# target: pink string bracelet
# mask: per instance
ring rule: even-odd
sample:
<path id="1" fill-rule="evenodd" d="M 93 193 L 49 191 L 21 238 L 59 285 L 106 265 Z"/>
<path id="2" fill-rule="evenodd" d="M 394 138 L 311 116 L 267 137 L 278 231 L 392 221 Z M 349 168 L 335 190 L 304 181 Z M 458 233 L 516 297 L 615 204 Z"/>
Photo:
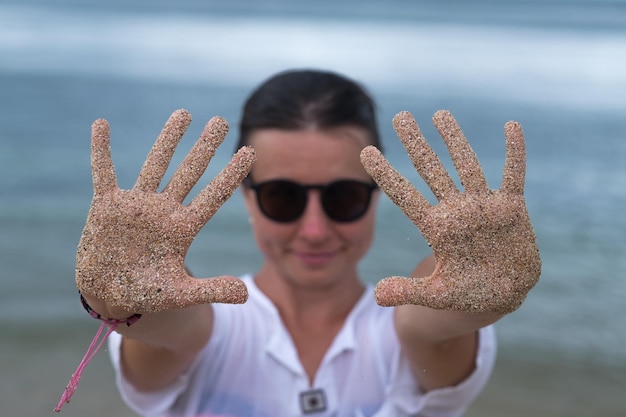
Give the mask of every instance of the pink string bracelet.
<path id="1" fill-rule="evenodd" d="M 67 403 L 69 403 L 72 396 L 76 390 L 83 372 L 88 363 L 93 359 L 108 337 L 121 323 L 130 326 L 139 320 L 142 314 L 135 314 L 125 319 L 120 320 L 116 319 L 104 318 L 90 307 L 79 291 L 81 303 L 90 316 L 103 322 L 102 323 L 88 348 L 86 353 L 80 362 L 76 370 L 73 374 L 58 404 L 54 410 L 56 412 L 60 412 L 62 407 Z M 99 341 L 106 326 L 108 329 L 101 340 Z"/>

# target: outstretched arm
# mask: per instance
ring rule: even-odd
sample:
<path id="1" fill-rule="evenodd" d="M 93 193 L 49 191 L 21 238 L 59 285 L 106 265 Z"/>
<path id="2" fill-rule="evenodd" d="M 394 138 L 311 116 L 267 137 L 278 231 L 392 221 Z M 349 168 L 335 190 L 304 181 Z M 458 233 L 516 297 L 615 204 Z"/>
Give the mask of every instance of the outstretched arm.
<path id="1" fill-rule="evenodd" d="M 396 307 L 395 324 L 404 349 L 412 363 L 416 376 L 425 389 L 457 384 L 472 371 L 476 347 L 476 331 L 518 308 L 539 278 L 541 263 L 535 237 L 524 201 L 525 147 L 522 131 L 518 123 L 510 122 L 505 125 L 506 155 L 502 187 L 498 190 L 489 189 L 480 164 L 457 123 L 448 111 L 438 111 L 432 120 L 444 140 L 464 189 L 459 191 L 437 156 L 426 141 L 413 117 L 407 112 L 399 113 L 394 119 L 394 127 L 417 170 L 440 202 L 433 206 L 401 175 L 393 168 L 377 149 L 370 147 L 363 150 L 361 157 L 367 171 L 396 205 L 403 211 L 420 230 L 433 251 L 433 258 L 418 266 L 411 277 L 390 277 L 379 282 L 375 290 L 378 304 Z"/>
<path id="2" fill-rule="evenodd" d="M 121 326 L 117 329 L 123 334 L 122 364 L 126 377 L 139 389 L 157 389 L 172 381 L 190 364 L 196 354 L 209 339 L 212 326 L 212 311 L 210 303 L 243 303 L 247 298 L 246 286 L 235 277 L 225 276 L 207 279 L 197 279 L 188 275 L 184 265 L 185 254 L 198 232 L 232 194 L 249 171 L 254 160 L 252 148 L 241 148 L 227 166 L 187 205 L 183 205 L 183 200 L 202 175 L 228 130 L 227 122 L 217 117 L 210 120 L 196 143 L 162 191 L 157 191 L 176 148 L 191 121 L 189 113 L 179 109 L 169 118 L 150 153 L 133 188 L 125 191 L 118 187 L 110 150 L 109 127 L 105 120 L 97 120 L 92 127 L 92 164 L 94 196 L 77 251 L 76 284 L 91 307 L 105 318 L 124 318 L 136 313 L 144 314 L 132 327 Z"/>

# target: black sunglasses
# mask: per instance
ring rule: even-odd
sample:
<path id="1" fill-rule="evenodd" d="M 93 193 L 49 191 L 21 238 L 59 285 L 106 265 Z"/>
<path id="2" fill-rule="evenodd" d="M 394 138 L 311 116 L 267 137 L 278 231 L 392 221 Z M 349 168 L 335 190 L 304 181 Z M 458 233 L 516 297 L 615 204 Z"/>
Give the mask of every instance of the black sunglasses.
<path id="1" fill-rule="evenodd" d="M 372 192 L 378 187 L 373 183 L 369 183 L 353 180 L 341 180 L 326 184 L 303 185 L 289 180 L 272 180 L 255 184 L 249 177 L 244 180 L 244 185 L 250 188 L 256 192 L 257 202 L 261 211 L 265 216 L 274 221 L 284 223 L 295 221 L 304 213 L 308 199 L 308 191 L 312 188 L 320 191 L 321 204 L 328 218 L 336 222 L 350 222 L 358 220 L 365 214 L 369 206 Z"/>

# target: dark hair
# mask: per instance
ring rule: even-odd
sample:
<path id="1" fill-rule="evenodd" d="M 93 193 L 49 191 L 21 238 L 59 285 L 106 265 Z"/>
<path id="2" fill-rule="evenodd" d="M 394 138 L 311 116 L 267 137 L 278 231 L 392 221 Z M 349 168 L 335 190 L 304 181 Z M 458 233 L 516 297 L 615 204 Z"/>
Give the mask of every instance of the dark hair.
<path id="1" fill-rule="evenodd" d="M 256 129 L 271 128 L 294 130 L 312 127 L 322 129 L 350 125 L 363 128 L 369 133 L 371 144 L 382 150 L 381 142 L 376 119 L 374 102 L 364 88 L 352 80 L 331 72 L 315 70 L 292 70 L 276 74 L 267 80 L 251 93 L 244 105 L 239 132 L 239 139 L 236 149 L 248 144 L 250 134 Z"/>

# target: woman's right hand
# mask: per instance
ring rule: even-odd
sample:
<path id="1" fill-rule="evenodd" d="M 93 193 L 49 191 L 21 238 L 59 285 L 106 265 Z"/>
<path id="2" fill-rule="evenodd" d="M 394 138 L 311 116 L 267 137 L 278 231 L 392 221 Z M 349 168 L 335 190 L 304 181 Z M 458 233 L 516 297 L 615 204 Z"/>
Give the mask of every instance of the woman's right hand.
<path id="1" fill-rule="evenodd" d="M 208 279 L 196 279 L 187 274 L 184 264 L 185 256 L 195 236 L 221 206 L 232 194 L 249 171 L 255 159 L 254 151 L 248 147 L 240 149 L 225 168 L 187 205 L 183 205 L 183 200 L 203 174 L 211 158 L 226 136 L 228 126 L 225 120 L 215 117 L 209 121 L 197 142 L 173 175 L 167 186 L 160 193 L 158 189 L 177 145 L 191 121 L 190 113 L 180 109 L 171 115 L 148 156 L 133 189 L 119 189 L 111 156 L 109 124 L 101 118 L 92 125 L 91 156 L 94 196 L 77 250 L 76 281 L 77 287 L 89 300 L 95 298 L 104 302 L 108 311 L 147 313 L 208 303 L 244 303 L 248 297 L 245 285 L 235 277 L 225 276 Z"/>

